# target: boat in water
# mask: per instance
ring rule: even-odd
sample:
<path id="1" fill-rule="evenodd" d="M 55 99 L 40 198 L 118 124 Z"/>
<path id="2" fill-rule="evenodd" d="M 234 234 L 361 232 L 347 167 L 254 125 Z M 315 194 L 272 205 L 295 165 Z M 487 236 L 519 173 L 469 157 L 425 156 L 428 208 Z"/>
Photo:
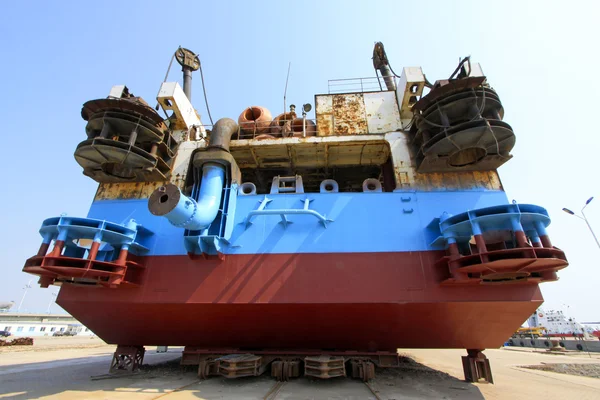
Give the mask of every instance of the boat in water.
<path id="1" fill-rule="evenodd" d="M 191 75 L 201 66 L 197 55 L 180 47 L 174 55 L 184 71 L 183 88 L 176 82 L 162 82 L 157 98 L 165 118 L 124 85 L 112 87 L 108 97 L 85 102 L 80 114 L 87 123 L 85 140 L 75 146 L 75 157 L 84 174 L 100 184 L 87 216 L 55 216 L 42 222 L 39 253 L 27 260 L 23 270 L 40 277 L 40 286 L 61 285 L 57 303 L 108 343 L 119 345 L 111 368 L 133 369 L 143 360 L 144 346 L 186 345 L 182 362 L 199 364 L 199 375 L 254 376 L 269 366 L 280 379 L 301 374 L 323 377 L 345 375 L 348 361 L 354 377 L 369 377 L 374 366 L 396 366 L 396 348 L 467 348 L 463 361 L 467 380 L 492 379 L 489 364 L 481 350 L 498 347 L 543 303 L 539 283 L 558 280 L 557 271 L 569 265 L 563 252 L 553 245 L 546 230 L 551 218 L 542 206 L 509 202 L 496 169 L 510 160 L 516 137 L 510 125 L 503 121 L 504 107 L 479 65 L 465 57 L 450 76 L 430 83 L 420 67 L 405 67 L 395 76 L 381 43 L 376 43 L 372 62 L 382 77 L 329 81 L 329 93 L 314 95 L 315 121 L 307 118 L 311 103 L 273 117 L 265 107 L 254 106 L 206 126 L 191 103 Z"/>

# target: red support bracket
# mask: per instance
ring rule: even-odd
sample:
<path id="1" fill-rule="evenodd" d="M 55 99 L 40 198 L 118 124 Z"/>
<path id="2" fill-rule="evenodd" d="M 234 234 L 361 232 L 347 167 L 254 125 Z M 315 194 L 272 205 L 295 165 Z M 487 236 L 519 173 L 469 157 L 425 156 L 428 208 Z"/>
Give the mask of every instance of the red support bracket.
<path id="1" fill-rule="evenodd" d="M 126 372 L 136 372 L 143 363 L 145 351 L 144 346 L 121 346 L 119 345 L 115 352 L 109 369 L 109 373 Z"/>
<path id="2" fill-rule="evenodd" d="M 466 381 L 471 382 L 489 383 L 494 384 L 489 359 L 481 352 L 484 350 L 471 349 L 467 349 L 468 355 L 462 357 L 463 368 Z"/>

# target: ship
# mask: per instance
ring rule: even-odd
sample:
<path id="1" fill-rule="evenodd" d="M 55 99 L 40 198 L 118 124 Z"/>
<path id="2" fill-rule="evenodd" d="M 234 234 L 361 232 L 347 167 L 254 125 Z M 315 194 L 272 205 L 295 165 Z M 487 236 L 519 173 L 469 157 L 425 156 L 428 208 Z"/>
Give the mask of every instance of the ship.
<path id="1" fill-rule="evenodd" d="M 508 200 L 497 170 L 510 159 L 516 140 L 512 127 L 504 121 L 504 106 L 479 65 L 466 56 L 449 76 L 430 83 L 421 67 L 406 67 L 396 76 L 382 43 L 377 42 L 371 54 L 377 77 L 329 81 L 328 93 L 320 94 L 297 110 L 293 105 L 275 118 L 266 107 L 255 106 L 205 125 L 191 102 L 192 74 L 202 67 L 198 55 L 179 47 L 173 56 L 182 67 L 184 84 L 163 81 L 158 92 L 156 109 L 123 85 L 114 86 L 107 97 L 85 102 L 80 114 L 87 123 L 84 141 L 75 146 L 74 157 L 85 175 L 99 184 L 87 217 L 55 216 L 42 221 L 40 250 L 25 262 L 24 271 L 39 276 L 40 286 L 61 285 L 57 303 L 108 343 L 118 345 L 110 370 L 135 369 L 142 362 L 145 346 L 185 346 L 181 364 L 197 364 L 199 377 L 257 375 L 268 370 L 280 380 L 303 374 L 323 378 L 348 375 L 368 380 L 376 368 L 398 366 L 397 348 L 459 348 L 468 350 L 462 361 L 467 381 L 493 381 L 490 365 L 482 350 L 499 347 L 543 302 L 539 284 L 558 280 L 557 271 L 569 265 L 563 252 L 553 245 L 547 231 L 551 219 L 544 207 Z M 307 118 L 314 105 L 315 120 Z"/>
<path id="2" fill-rule="evenodd" d="M 586 329 L 582 324 L 578 322 L 572 317 L 568 317 L 560 310 L 552 310 L 554 309 L 545 310 L 541 307 L 529 317 L 527 321 L 529 327 L 540 327 L 544 332 L 545 336 L 576 337 L 582 337 L 594 333 L 590 328 Z"/>

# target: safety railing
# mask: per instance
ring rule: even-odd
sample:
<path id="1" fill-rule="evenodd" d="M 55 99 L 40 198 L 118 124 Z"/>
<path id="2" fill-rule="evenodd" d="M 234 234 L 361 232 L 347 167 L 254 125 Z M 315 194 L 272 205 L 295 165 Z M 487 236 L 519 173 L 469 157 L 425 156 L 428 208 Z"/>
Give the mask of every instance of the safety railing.
<path id="1" fill-rule="evenodd" d="M 385 83 L 381 77 L 363 77 L 361 78 L 353 78 L 329 80 L 328 83 L 328 94 L 354 93 L 374 92 L 387 90 Z"/>
<path id="2" fill-rule="evenodd" d="M 263 140 L 289 138 L 300 138 L 316 136 L 317 133 L 316 120 L 307 118 L 304 122 L 302 118 L 287 121 L 282 120 L 282 125 L 272 121 L 268 127 L 263 126 L 259 123 L 250 126 L 238 127 L 238 129 L 232 136 L 232 140 Z M 208 131 L 212 131 L 213 125 L 202 125 L 194 130 L 188 131 L 188 140 L 200 140 L 201 135 L 199 134 L 200 130 Z"/>

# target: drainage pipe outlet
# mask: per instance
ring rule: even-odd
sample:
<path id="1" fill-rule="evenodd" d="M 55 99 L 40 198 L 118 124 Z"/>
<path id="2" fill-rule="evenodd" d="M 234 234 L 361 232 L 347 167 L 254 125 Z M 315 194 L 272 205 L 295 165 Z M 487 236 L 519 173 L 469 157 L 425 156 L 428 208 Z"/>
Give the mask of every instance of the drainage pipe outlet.
<path id="1" fill-rule="evenodd" d="M 203 172 L 198 201 L 184 195 L 176 185 L 168 184 L 160 187 L 153 192 L 149 199 L 148 206 L 149 210 L 153 215 L 166 217 L 170 223 L 177 227 L 195 231 L 205 229 L 209 227 L 216 217 L 218 212 L 223 190 L 225 173 L 225 167 L 216 163 L 207 163 L 203 165 Z"/>

